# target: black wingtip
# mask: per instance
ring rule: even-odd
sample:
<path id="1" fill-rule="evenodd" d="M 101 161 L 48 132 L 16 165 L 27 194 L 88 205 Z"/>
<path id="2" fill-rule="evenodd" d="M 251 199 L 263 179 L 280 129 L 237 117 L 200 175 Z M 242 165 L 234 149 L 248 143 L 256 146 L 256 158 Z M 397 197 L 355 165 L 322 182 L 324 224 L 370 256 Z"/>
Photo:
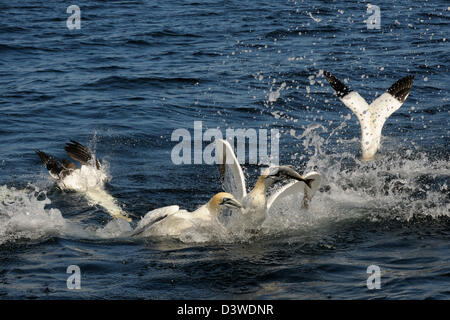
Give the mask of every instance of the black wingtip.
<path id="1" fill-rule="evenodd" d="M 34 149 L 34 150 L 39 157 L 45 166 L 48 162 L 51 157 L 45 153 L 37 149 Z"/>
<path id="2" fill-rule="evenodd" d="M 61 177 L 62 174 L 64 174 L 63 172 L 65 169 L 58 160 L 51 156 L 37 149 L 35 149 L 36 154 L 37 153 L 40 158 L 42 162 L 53 177 L 57 178 Z"/>
<path id="3" fill-rule="evenodd" d="M 408 96 L 413 84 L 414 79 L 414 75 L 409 75 L 405 77 L 404 77 L 393 84 L 393 85 L 386 91 L 393 96 L 398 100 L 403 103 L 406 99 Z"/>
<path id="4" fill-rule="evenodd" d="M 336 95 L 340 98 L 346 96 L 349 92 L 350 94 L 351 90 L 335 76 L 330 72 L 328 71 L 324 71 L 324 74 L 327 80 L 330 84 L 336 93 Z"/>

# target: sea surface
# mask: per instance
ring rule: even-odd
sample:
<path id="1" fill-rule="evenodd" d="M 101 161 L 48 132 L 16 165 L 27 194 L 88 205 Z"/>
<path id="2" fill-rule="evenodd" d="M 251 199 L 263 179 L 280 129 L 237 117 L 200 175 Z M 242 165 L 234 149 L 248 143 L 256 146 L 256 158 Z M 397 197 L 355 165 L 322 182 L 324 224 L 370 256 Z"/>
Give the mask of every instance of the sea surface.
<path id="1" fill-rule="evenodd" d="M 81 10 L 80 29 L 68 29 L 67 20 L 73 13 L 67 13 L 68 1 L 1 1 L 0 7 L 0 299 L 450 299 L 450 104 L 449 100 L 450 66 L 450 9 L 448 1 L 370 1 L 380 9 L 380 29 L 369 29 L 366 20 L 374 13 L 367 11 L 369 1 L 245 1 L 73 1 Z M 206 241 L 125 237 L 122 224 L 113 219 L 103 207 L 90 203 L 82 194 L 59 189 L 33 150 L 39 149 L 61 159 L 67 158 L 63 146 L 72 139 L 86 145 L 100 158 L 109 178 L 104 188 L 133 219 L 131 229 L 150 210 L 175 204 L 192 212 L 222 189 L 217 165 L 192 163 L 175 165 L 171 152 L 179 141 L 171 141 L 176 129 L 186 129 L 194 137 L 194 121 L 204 130 L 217 128 L 225 135 L 227 129 L 267 130 L 278 129 L 280 164 L 291 164 L 298 172 L 319 171 L 323 176 L 322 185 L 307 211 L 296 210 L 267 218 L 264 231 L 244 238 Z M 403 76 L 415 75 L 413 87 L 403 106 L 388 119 L 383 129 L 382 148 L 375 161 L 360 161 L 360 129 L 356 118 L 338 99 L 324 77 L 323 70 L 330 71 L 370 102 Z M 254 185 L 262 165 L 242 163 L 249 189 Z M 81 289 L 68 289 L 69 265 L 80 267 Z M 380 269 L 380 289 L 368 289 L 369 265 Z"/>

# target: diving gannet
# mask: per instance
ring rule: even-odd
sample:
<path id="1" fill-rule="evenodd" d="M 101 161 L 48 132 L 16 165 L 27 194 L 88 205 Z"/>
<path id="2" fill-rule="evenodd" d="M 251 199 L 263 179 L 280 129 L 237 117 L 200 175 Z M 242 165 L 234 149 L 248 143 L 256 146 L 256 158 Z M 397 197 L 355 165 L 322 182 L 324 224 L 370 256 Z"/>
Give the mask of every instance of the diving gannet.
<path id="1" fill-rule="evenodd" d="M 179 206 L 175 205 L 156 209 L 149 212 L 140 220 L 133 234 L 135 236 L 159 236 L 178 237 L 189 230 L 201 229 L 206 230 L 212 233 L 222 232 L 226 232 L 225 228 L 219 220 L 219 216 L 224 208 L 229 208 L 233 209 L 242 207 L 241 203 L 235 199 L 233 195 L 225 192 L 220 192 L 212 197 L 208 202 L 193 212 L 189 212 L 186 210 L 180 210 Z"/>
<path id="2" fill-rule="evenodd" d="M 230 144 L 226 140 L 218 139 L 216 145 L 220 173 L 224 190 L 234 195 L 236 199 L 240 200 L 243 207 L 240 212 L 246 227 L 257 229 L 263 223 L 266 217 L 266 213 L 270 211 L 273 204 L 283 200 L 287 196 L 293 193 L 304 193 L 304 197 L 303 206 L 307 206 L 320 185 L 321 179 L 321 175 L 316 172 L 311 172 L 304 176 L 299 175 L 291 166 L 273 166 L 266 169 L 259 177 L 251 192 L 247 194 L 246 189 L 246 182 L 242 170 Z M 266 192 L 269 188 L 276 183 L 288 179 L 298 180 L 280 188 L 267 200 Z"/>
<path id="3" fill-rule="evenodd" d="M 397 81 L 384 93 L 376 99 L 369 105 L 357 92 L 351 90 L 328 71 L 324 71 L 324 75 L 342 102 L 355 113 L 359 121 L 361 129 L 361 138 L 362 160 L 372 160 L 380 147 L 381 132 L 384 124 L 388 117 L 401 107 L 409 94 L 414 80 L 414 76 L 407 76 Z"/>
<path id="4" fill-rule="evenodd" d="M 80 192 L 84 192 L 88 200 L 91 205 L 99 205 L 105 208 L 112 217 L 117 218 L 122 218 L 128 221 L 131 221 L 127 214 L 118 206 L 114 198 L 104 190 L 103 186 L 107 178 L 106 174 L 101 170 L 101 163 L 86 147 L 75 141 L 71 140 L 71 142 L 66 144 L 65 148 L 66 152 L 71 159 L 81 163 L 80 168 L 74 163 L 65 159 L 59 160 L 39 150 L 35 150 L 39 157 L 46 167 L 50 174 L 57 182 L 58 186 L 62 189 Z"/>

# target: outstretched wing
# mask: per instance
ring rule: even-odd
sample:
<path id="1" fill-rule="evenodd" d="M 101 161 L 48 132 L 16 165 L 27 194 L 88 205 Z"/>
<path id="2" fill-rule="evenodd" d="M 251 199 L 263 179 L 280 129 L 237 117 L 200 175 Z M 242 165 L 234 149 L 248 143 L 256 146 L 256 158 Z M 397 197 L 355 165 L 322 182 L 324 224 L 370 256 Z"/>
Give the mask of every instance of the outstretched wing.
<path id="1" fill-rule="evenodd" d="M 168 206 L 156 209 L 153 210 L 148 212 L 139 222 L 136 228 L 133 233 L 133 235 L 137 235 L 141 233 L 147 228 L 161 220 L 165 219 L 165 218 L 178 212 L 179 210 L 179 206 L 175 205 L 171 205 L 173 206 Z"/>
<path id="2" fill-rule="evenodd" d="M 335 76 L 328 71 L 324 71 L 324 75 L 336 93 L 339 98 L 348 108 L 352 110 L 357 117 L 361 125 L 363 126 L 363 120 L 369 108 L 368 103 L 355 91 L 351 90 Z"/>
<path id="3" fill-rule="evenodd" d="M 86 165 L 94 158 L 91 152 L 85 147 L 79 143 L 73 140 L 71 140 L 71 142 L 66 144 L 65 149 L 69 157 L 76 161 L 80 162 L 84 165 Z M 100 165 L 99 161 L 95 157 L 95 162 L 97 169 L 100 169 Z"/>
<path id="4" fill-rule="evenodd" d="M 372 121 L 377 123 L 382 126 L 388 117 L 393 113 L 400 108 L 408 96 L 412 87 L 414 79 L 414 76 L 406 76 L 393 84 L 388 90 L 375 100 L 371 103 L 370 108 L 371 113 Z"/>
<path id="5" fill-rule="evenodd" d="M 241 167 L 239 163 L 229 142 L 221 139 L 216 139 L 216 149 L 217 159 L 223 187 L 224 191 L 232 194 L 237 200 L 241 201 L 247 195 L 246 188 L 245 178 Z"/>
<path id="6" fill-rule="evenodd" d="M 414 80 L 414 76 L 410 75 L 403 78 L 394 83 L 387 91 L 387 92 L 393 96 L 398 100 L 403 103 L 406 99 L 407 98 L 412 87 L 413 82 Z"/>
<path id="7" fill-rule="evenodd" d="M 322 178 L 320 173 L 314 171 L 306 174 L 304 177 L 312 180 L 310 189 L 303 181 L 295 181 L 288 184 L 279 189 L 268 198 L 267 205 L 267 212 L 270 214 L 275 214 L 284 211 L 297 209 L 300 202 L 302 204 L 300 208 L 308 208 L 310 201 L 320 186 Z"/>
<path id="8" fill-rule="evenodd" d="M 324 74 L 327 80 L 331 86 L 335 91 L 337 96 L 340 98 L 342 98 L 351 92 L 353 91 L 350 89 L 335 76 L 331 73 L 327 71 L 324 71 Z"/>
<path id="9" fill-rule="evenodd" d="M 68 175 L 73 170 L 77 169 L 77 166 L 73 163 L 69 161 L 65 160 L 61 162 L 57 159 L 39 150 L 35 150 L 39 157 L 46 167 L 52 177 L 56 179 L 61 179 Z"/>

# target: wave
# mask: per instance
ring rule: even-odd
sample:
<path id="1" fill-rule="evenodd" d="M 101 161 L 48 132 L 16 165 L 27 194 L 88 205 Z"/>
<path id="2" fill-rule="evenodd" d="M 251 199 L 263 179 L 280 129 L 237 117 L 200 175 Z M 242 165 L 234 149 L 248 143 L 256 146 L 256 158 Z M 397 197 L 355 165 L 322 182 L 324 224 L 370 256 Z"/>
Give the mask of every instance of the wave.
<path id="1" fill-rule="evenodd" d="M 110 77 L 103 78 L 91 83 L 82 85 L 85 87 L 92 88 L 106 87 L 111 88 L 122 88 L 126 89 L 147 86 L 163 87 L 177 85 L 194 85 L 198 84 L 201 80 L 200 79 L 190 78 L 177 77 L 173 78 L 157 77 L 139 77 L 131 78 L 133 77 L 115 76 L 108 76 Z"/>
<path id="2" fill-rule="evenodd" d="M 30 51 L 34 51 L 53 52 L 57 52 L 61 50 L 59 48 L 43 47 L 28 46 L 20 45 L 13 45 L 1 44 L 0 42 L 0 52 L 17 52 L 26 53 Z"/>
<path id="3" fill-rule="evenodd" d="M 300 35 L 304 36 L 309 35 L 315 35 L 318 33 L 332 33 L 334 34 L 342 32 L 342 30 L 331 26 L 316 26 L 316 27 L 308 29 L 303 28 L 288 30 L 279 29 L 269 32 L 265 34 L 265 38 L 274 39 L 279 39 L 289 37 L 297 37 Z"/>
<path id="4" fill-rule="evenodd" d="M 19 32 L 17 33 L 28 31 L 28 29 L 22 27 L 16 26 L 1 25 L 0 28 L 1 28 L 3 33 L 12 33 Z"/>
<path id="5" fill-rule="evenodd" d="M 148 36 L 154 38 L 172 37 L 191 38 L 198 38 L 202 37 L 201 35 L 179 32 L 173 30 L 166 29 L 159 31 L 157 31 L 147 32 L 135 35 L 138 36 Z"/>
<path id="6" fill-rule="evenodd" d="M 148 46 L 152 45 L 152 43 L 148 41 L 135 39 L 131 39 L 126 41 L 126 44 L 130 45 L 141 46 Z"/>

